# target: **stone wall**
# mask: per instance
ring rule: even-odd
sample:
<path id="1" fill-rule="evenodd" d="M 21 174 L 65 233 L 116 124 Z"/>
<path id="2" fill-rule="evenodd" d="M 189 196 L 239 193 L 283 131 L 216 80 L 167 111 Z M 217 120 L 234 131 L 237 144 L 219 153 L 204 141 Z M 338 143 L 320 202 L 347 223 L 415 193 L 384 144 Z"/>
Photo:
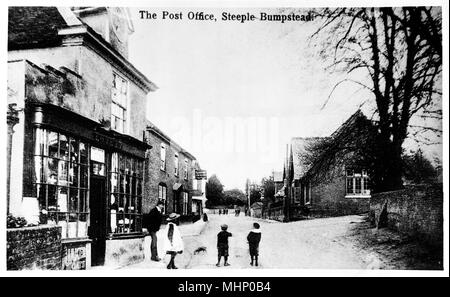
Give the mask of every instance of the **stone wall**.
<path id="1" fill-rule="evenodd" d="M 370 208 L 369 217 L 372 223 L 378 227 L 388 227 L 392 229 L 424 241 L 432 245 L 441 246 L 443 239 L 443 184 L 433 184 L 431 185 L 418 185 L 408 186 L 402 190 L 373 194 L 370 201 Z"/>
<path id="2" fill-rule="evenodd" d="M 61 227 L 55 226 L 41 225 L 43 226 L 8 229 L 7 230 L 7 270 L 24 270 L 31 269 L 54 270 L 62 269 L 62 263 Z"/>

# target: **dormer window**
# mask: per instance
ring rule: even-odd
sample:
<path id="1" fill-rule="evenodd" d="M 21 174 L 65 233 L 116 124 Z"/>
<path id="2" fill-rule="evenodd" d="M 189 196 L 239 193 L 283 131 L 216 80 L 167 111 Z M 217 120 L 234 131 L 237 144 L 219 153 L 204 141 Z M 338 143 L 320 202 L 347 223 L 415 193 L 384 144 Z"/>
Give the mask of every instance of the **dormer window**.
<path id="1" fill-rule="evenodd" d="M 111 128 L 116 131 L 122 133 L 126 133 L 126 116 L 128 100 L 128 81 L 123 78 L 114 72 L 113 77 L 112 99 L 111 112 Z"/>

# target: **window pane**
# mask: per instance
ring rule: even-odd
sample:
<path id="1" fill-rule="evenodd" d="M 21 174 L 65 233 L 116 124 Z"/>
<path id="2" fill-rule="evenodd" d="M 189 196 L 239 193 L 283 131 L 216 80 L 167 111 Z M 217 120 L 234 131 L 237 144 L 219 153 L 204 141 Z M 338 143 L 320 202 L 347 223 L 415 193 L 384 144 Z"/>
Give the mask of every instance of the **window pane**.
<path id="1" fill-rule="evenodd" d="M 67 204 L 68 196 L 68 191 L 67 187 L 59 187 L 58 192 L 58 210 L 61 212 L 67 212 L 68 210 Z"/>
<path id="2" fill-rule="evenodd" d="M 72 138 L 70 138 L 70 161 L 76 163 L 80 162 L 79 161 L 79 145 L 78 141 Z"/>
<path id="3" fill-rule="evenodd" d="M 353 178 L 347 178 L 347 193 L 349 194 L 353 194 Z"/>
<path id="4" fill-rule="evenodd" d="M 136 211 L 139 214 L 141 214 L 142 210 L 141 208 L 142 206 L 142 199 L 141 197 L 137 197 L 136 200 L 137 200 Z"/>
<path id="5" fill-rule="evenodd" d="M 79 190 L 80 194 L 79 203 L 79 211 L 82 212 L 88 212 L 87 205 L 87 191 L 85 190 Z"/>
<path id="6" fill-rule="evenodd" d="M 111 192 L 114 193 L 118 192 L 119 190 L 118 184 L 119 184 L 118 178 L 118 174 L 116 173 L 111 173 L 110 177 L 111 187 Z"/>
<path id="7" fill-rule="evenodd" d="M 88 166 L 86 165 L 80 165 L 80 187 L 83 188 L 87 188 L 88 186 Z"/>
<path id="8" fill-rule="evenodd" d="M 70 163 L 69 168 L 69 182 L 70 186 L 74 187 L 78 187 L 79 185 L 78 183 L 79 165 L 75 163 Z"/>
<path id="9" fill-rule="evenodd" d="M 48 135 L 48 154 L 50 157 L 54 157 L 57 158 L 58 156 L 58 134 L 54 132 L 49 132 Z"/>
<path id="10" fill-rule="evenodd" d="M 125 188 L 125 193 L 127 194 L 131 194 L 131 179 L 129 175 L 126 175 Z"/>
<path id="11" fill-rule="evenodd" d="M 78 217 L 77 213 L 69 213 L 69 222 L 76 222 L 78 221 Z M 76 237 L 76 233 L 74 231 L 76 230 L 70 230 L 70 234 L 71 234 L 73 235 L 68 237 Z M 73 229 L 76 229 L 76 225 L 72 224 L 71 227 L 73 227 Z"/>
<path id="12" fill-rule="evenodd" d="M 80 141 L 79 145 L 80 163 L 84 164 L 88 164 L 88 149 L 87 145 L 81 142 Z"/>
<path id="13" fill-rule="evenodd" d="M 60 185 L 67 186 L 68 184 L 68 170 L 69 170 L 68 166 L 68 162 L 63 161 L 59 161 L 58 174 L 58 184 Z"/>
<path id="14" fill-rule="evenodd" d="M 355 178 L 355 192 L 356 194 L 360 194 L 361 192 L 361 178 Z"/>
<path id="15" fill-rule="evenodd" d="M 78 190 L 76 189 L 70 189 L 69 209 L 70 212 L 78 212 L 78 199 L 79 195 L 78 194 Z"/>
<path id="16" fill-rule="evenodd" d="M 78 232 L 78 237 L 87 237 L 87 219 L 88 215 L 86 214 L 79 214 Z"/>
<path id="17" fill-rule="evenodd" d="M 57 211 L 57 186 L 52 185 L 48 185 L 47 188 L 48 205 L 47 208 L 48 211 Z"/>
<path id="18" fill-rule="evenodd" d="M 60 153 L 59 158 L 65 160 L 69 160 L 69 143 L 67 137 L 64 135 L 60 134 L 59 137 Z"/>
<path id="19" fill-rule="evenodd" d="M 119 160 L 118 155 L 117 153 L 113 153 L 111 157 L 111 172 L 118 172 L 119 166 Z"/>
<path id="20" fill-rule="evenodd" d="M 46 182 L 49 184 L 56 184 L 58 179 L 58 160 L 56 159 L 50 158 L 46 158 L 47 160 L 47 173 Z"/>

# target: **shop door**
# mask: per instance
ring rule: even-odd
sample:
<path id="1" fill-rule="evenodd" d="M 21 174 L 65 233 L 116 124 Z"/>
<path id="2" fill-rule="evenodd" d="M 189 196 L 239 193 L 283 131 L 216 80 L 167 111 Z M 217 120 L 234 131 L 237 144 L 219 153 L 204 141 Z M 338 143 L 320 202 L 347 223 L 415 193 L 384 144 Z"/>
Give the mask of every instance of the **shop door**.
<path id="1" fill-rule="evenodd" d="M 91 176 L 90 183 L 90 218 L 89 237 L 92 241 L 91 246 L 91 262 L 92 266 L 103 265 L 105 260 L 106 242 L 106 179 L 103 177 Z"/>

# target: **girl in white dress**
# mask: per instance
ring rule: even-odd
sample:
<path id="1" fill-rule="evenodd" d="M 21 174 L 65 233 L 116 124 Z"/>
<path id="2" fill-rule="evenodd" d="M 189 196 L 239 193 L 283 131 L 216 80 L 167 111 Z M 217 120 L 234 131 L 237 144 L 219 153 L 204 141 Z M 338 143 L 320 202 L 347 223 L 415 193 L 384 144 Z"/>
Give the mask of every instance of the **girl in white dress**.
<path id="1" fill-rule="evenodd" d="M 164 241 L 164 248 L 167 254 L 171 257 L 168 266 L 167 264 L 167 269 L 178 269 L 175 265 L 175 258 L 177 254 L 181 254 L 183 252 L 184 246 L 181 236 L 181 234 L 177 226 L 176 222 L 180 215 L 175 213 L 171 213 L 167 219 L 168 223 L 165 230 Z"/>

